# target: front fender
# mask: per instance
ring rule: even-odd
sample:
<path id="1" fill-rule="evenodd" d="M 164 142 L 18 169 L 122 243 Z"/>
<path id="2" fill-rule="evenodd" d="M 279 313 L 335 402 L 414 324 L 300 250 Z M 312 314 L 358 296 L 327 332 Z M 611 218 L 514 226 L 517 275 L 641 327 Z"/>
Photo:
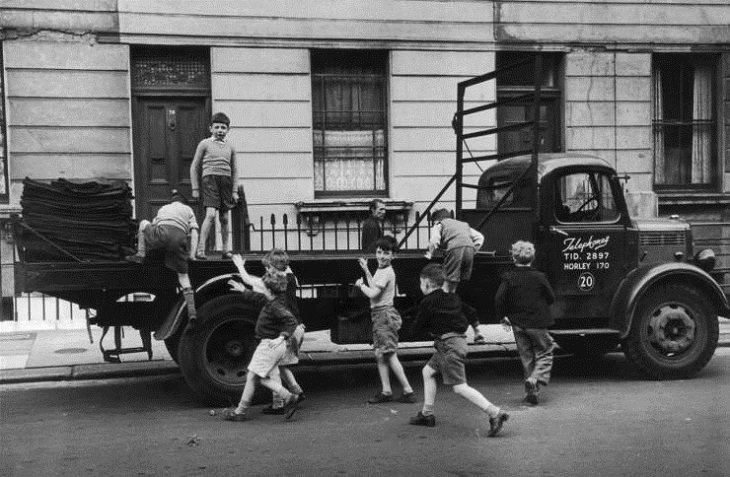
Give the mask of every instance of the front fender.
<path id="1" fill-rule="evenodd" d="M 704 292 L 714 305 L 718 315 L 725 316 L 730 315 L 730 305 L 726 296 L 718 284 L 708 273 L 694 265 L 680 262 L 652 265 L 638 268 L 629 273 L 620 284 L 611 304 L 609 327 L 620 331 L 620 338 L 625 338 L 629 333 L 636 308 L 641 298 L 650 289 L 655 286 L 672 281 L 680 281 L 686 284 L 692 284 Z"/>

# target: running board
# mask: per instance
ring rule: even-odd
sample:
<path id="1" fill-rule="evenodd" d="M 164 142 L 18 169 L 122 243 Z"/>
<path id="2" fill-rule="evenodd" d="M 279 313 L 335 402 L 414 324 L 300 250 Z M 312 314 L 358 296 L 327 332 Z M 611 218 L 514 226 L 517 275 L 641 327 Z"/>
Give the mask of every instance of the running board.
<path id="1" fill-rule="evenodd" d="M 548 329 L 549 333 L 555 335 L 577 335 L 581 336 L 586 335 L 619 335 L 621 331 L 611 328 L 590 328 L 588 329 L 581 329 L 559 330 L 554 330 Z"/>

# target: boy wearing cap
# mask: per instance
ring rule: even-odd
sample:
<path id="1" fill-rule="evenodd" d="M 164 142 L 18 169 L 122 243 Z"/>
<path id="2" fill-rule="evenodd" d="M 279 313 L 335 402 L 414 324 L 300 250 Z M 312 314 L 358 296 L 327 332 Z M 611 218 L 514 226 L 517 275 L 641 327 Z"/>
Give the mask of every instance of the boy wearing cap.
<path id="1" fill-rule="evenodd" d="M 202 184 L 202 197 L 205 210 L 205 217 L 202 224 L 200 237 L 195 258 L 201 260 L 206 260 L 205 245 L 213 222 L 218 211 L 221 228 L 221 237 L 223 252 L 223 258 L 231 258 L 228 236 L 228 210 L 234 207 L 234 183 L 237 179 L 236 160 L 235 148 L 225 139 L 229 131 L 230 120 L 226 114 L 218 112 L 212 116 L 210 128 L 211 137 L 204 139 L 198 144 L 190 169 L 190 174 L 192 190 L 192 198 L 197 199 L 200 195 L 199 190 Z"/>

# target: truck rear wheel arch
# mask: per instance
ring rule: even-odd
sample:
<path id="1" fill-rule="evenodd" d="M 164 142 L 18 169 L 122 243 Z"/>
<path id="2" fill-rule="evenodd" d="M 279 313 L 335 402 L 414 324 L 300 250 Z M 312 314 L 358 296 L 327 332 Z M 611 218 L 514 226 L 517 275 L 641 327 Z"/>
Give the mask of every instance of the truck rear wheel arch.
<path id="1" fill-rule="evenodd" d="M 199 321 L 193 329 L 188 329 L 182 335 L 179 346 L 179 365 L 184 378 L 188 385 L 203 402 L 213 405 L 230 405 L 239 399 L 246 381 L 247 366 L 258 343 L 254 335 L 254 328 L 262 303 L 254 296 L 238 293 L 229 293 L 209 300 L 198 309 Z"/>

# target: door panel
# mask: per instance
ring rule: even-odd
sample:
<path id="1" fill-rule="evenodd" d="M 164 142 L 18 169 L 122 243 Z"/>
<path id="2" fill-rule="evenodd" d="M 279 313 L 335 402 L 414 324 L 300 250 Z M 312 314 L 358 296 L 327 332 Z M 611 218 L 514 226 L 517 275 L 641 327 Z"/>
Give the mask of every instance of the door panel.
<path id="1" fill-rule="evenodd" d="M 136 99 L 134 112 L 135 122 L 134 140 L 135 146 L 135 189 L 137 217 L 150 219 L 156 215 L 158 209 L 169 201 L 171 189 L 177 188 L 189 198 L 191 193 L 189 169 L 198 142 L 207 136 L 207 100 L 203 98 L 155 98 L 141 97 Z"/>

